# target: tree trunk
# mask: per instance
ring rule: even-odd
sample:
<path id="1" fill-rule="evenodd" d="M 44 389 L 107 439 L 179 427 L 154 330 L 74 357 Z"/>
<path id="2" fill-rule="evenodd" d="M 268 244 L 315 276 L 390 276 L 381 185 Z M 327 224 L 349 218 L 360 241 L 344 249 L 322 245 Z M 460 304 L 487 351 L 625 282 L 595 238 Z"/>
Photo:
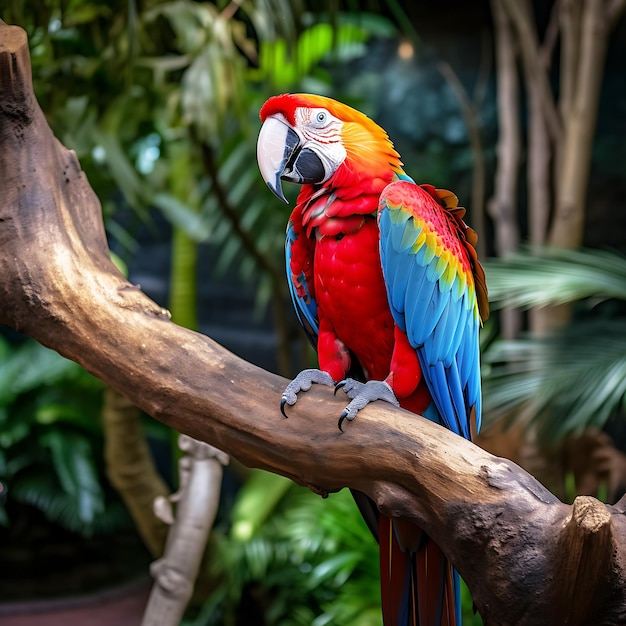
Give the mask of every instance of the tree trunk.
<path id="1" fill-rule="evenodd" d="M 488 209 L 495 226 L 495 248 L 498 256 L 505 257 L 516 251 L 520 241 L 518 206 L 518 191 L 521 149 L 520 113 L 519 108 L 519 85 L 516 61 L 516 51 L 512 29 L 501 0 L 491 0 L 496 43 L 495 48 L 497 79 L 497 101 L 499 128 L 497 151 L 497 169 L 495 177 L 494 194 L 488 205 Z M 519 311 L 505 308 L 501 313 L 501 334 L 507 339 L 512 339 L 518 336 L 521 329 L 521 315 Z"/>
<path id="2" fill-rule="evenodd" d="M 154 557 L 161 556 L 166 539 L 168 528 L 153 512 L 152 505 L 156 498 L 166 496 L 169 490 L 167 485 L 156 470 L 144 434 L 141 422 L 141 412 L 125 397 L 108 388 L 104 391 L 104 404 L 102 412 L 102 419 L 105 438 L 105 448 L 104 453 L 107 474 L 111 483 L 120 495 L 126 506 L 145 545 Z"/>
<path id="3" fill-rule="evenodd" d="M 514 28 L 524 67 L 525 82 L 529 104 L 528 176 L 530 240 L 535 243 L 543 243 L 562 248 L 578 248 L 583 244 L 584 226 L 591 158 L 607 49 L 611 30 L 626 7 L 626 0 L 557 0 L 551 22 L 546 32 L 547 42 L 543 47 L 540 43 L 531 4 L 528 0 L 492 0 L 496 37 L 499 41 L 507 33 L 502 14 L 506 14 Z M 533 332 L 543 334 L 568 324 L 571 318 L 571 305 L 562 305 L 533 310 L 530 317 Z M 561 35 L 558 108 L 550 86 L 549 61 L 558 27 Z"/>
<path id="4" fill-rule="evenodd" d="M 0 234 L 0 321 L 25 333 L 80 364 L 156 418 L 186 434 L 220 448 L 246 464 L 286 476 L 324 496 L 345 486 L 366 493 L 388 516 L 405 518 L 421 526 L 440 546 L 468 584 L 485 624 L 610 624 L 626 623 L 626 497 L 613 507 L 582 497 L 571 506 L 561 503 L 536 480 L 509 461 L 492 456 L 466 440 L 414 414 L 377 402 L 363 410 L 342 434 L 337 428 L 337 417 L 346 403 L 324 387 L 306 392 L 285 421 L 277 408 L 286 380 L 243 361 L 208 338 L 173 324 L 166 312 L 124 279 L 109 259 L 100 206 L 74 156 L 54 138 L 33 95 L 25 32 L 0 22 Z"/>
<path id="5" fill-rule="evenodd" d="M 580 32 L 580 40 L 569 44 L 565 49 L 566 55 L 563 70 L 573 75 L 563 77 L 563 84 L 567 90 L 568 101 L 563 107 L 563 141 L 559 146 L 557 161 L 559 168 L 556 178 L 556 196 L 555 213 L 549 240 L 551 245 L 564 248 L 577 248 L 582 245 L 588 183 L 593 141 L 597 118 L 597 113 L 604 71 L 604 66 L 609 37 L 609 25 L 605 12 L 605 0 L 584 0 L 579 27 L 573 27 L 572 39 Z M 570 36 L 565 36 L 564 41 L 569 42 Z M 577 15 L 571 20 L 577 24 Z"/>

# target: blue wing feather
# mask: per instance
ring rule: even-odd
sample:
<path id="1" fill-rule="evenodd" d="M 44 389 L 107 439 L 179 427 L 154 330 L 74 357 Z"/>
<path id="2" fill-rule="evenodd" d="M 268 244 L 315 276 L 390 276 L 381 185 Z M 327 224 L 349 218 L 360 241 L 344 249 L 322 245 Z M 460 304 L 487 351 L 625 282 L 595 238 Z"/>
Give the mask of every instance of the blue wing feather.
<path id="1" fill-rule="evenodd" d="M 404 278 L 404 281 L 397 280 L 396 285 L 404 287 L 404 293 L 406 328 L 406 332 L 413 347 L 424 343 L 427 336 L 423 330 L 428 321 L 427 313 L 430 308 L 430 312 L 433 316 L 437 315 L 437 310 L 430 305 L 434 302 L 434 296 L 436 284 L 425 279 L 424 273 L 421 267 L 417 262 L 410 265 L 410 272 L 399 273 L 400 277 Z M 407 294 L 406 287 L 407 283 L 418 285 L 418 290 L 413 294 Z"/>
<path id="2" fill-rule="evenodd" d="M 454 432 L 466 438 L 470 438 L 470 415 L 474 409 L 477 427 L 480 423 L 481 401 L 478 342 L 479 319 L 477 314 L 476 295 L 463 273 L 450 266 L 451 256 L 442 254 L 442 248 L 425 239 L 426 226 L 434 211 L 442 211 L 437 217 L 445 221 L 445 210 L 429 194 L 410 180 L 390 184 L 382 193 L 379 214 L 381 261 L 394 321 L 406 333 L 410 343 L 416 350 L 424 377 L 439 414 L 439 421 Z"/>

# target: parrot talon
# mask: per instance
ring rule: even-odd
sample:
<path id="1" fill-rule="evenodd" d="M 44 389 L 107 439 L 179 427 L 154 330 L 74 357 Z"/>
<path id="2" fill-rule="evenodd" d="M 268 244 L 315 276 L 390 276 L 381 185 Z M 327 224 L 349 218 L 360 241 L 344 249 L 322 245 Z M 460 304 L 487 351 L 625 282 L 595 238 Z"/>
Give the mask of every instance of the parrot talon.
<path id="1" fill-rule="evenodd" d="M 377 381 L 373 380 L 366 383 L 361 383 L 352 379 L 346 379 L 345 381 L 341 381 L 343 388 L 346 393 L 352 400 L 342 412 L 338 422 L 339 431 L 344 432 L 342 427 L 344 420 L 353 421 L 360 410 L 364 408 L 370 403 L 377 400 L 382 400 L 395 406 L 400 406 L 398 401 L 394 393 L 389 384 L 383 381 Z"/>
<path id="2" fill-rule="evenodd" d="M 356 417 L 356 413 L 353 415 L 350 414 L 347 407 L 342 412 L 339 418 L 338 422 L 338 426 L 339 430 L 343 433 L 344 432 L 342 427 L 343 423 L 346 419 L 350 422 Z"/>
<path id="3" fill-rule="evenodd" d="M 335 385 L 335 395 L 338 389 L 343 389 L 347 396 L 352 399 L 356 398 L 362 391 L 366 384 L 351 378 L 348 378 L 341 381 Z"/>
<path id="4" fill-rule="evenodd" d="M 311 388 L 312 384 L 322 384 L 328 386 L 334 386 L 334 382 L 331 376 L 326 372 L 316 369 L 307 369 L 300 372 L 286 387 L 281 398 L 280 409 L 285 418 L 288 417 L 285 411 L 285 405 L 294 406 L 297 400 L 297 394 L 301 391 L 307 391 Z"/>
<path id="5" fill-rule="evenodd" d="M 342 380 L 335 385 L 333 395 L 335 395 L 336 397 L 337 392 L 341 389 L 346 385 L 346 380 Z"/>

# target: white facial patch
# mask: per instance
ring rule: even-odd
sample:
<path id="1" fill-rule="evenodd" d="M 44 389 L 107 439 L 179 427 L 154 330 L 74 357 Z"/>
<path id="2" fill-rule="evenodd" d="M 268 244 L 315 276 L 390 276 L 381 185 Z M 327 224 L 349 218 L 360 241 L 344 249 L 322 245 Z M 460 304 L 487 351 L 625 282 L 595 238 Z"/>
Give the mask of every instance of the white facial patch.
<path id="1" fill-rule="evenodd" d="M 327 174 L 323 182 L 329 179 L 346 158 L 346 151 L 342 141 L 341 131 L 343 122 L 331 114 L 328 110 L 321 108 L 298 107 L 295 112 L 296 130 L 303 140 L 302 147 L 311 149 L 316 153 L 324 165 L 324 169 Z"/>

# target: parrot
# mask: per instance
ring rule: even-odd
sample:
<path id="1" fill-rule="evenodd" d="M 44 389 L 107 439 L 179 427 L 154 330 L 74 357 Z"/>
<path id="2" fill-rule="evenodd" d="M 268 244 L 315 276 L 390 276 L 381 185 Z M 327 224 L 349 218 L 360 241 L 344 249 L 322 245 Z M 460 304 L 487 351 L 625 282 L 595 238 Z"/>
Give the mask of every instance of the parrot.
<path id="1" fill-rule="evenodd" d="M 476 252 L 477 234 L 464 223 L 465 212 L 454 193 L 416 182 L 403 170 L 403 163 L 386 131 L 361 111 L 324 95 L 287 93 L 270 97 L 260 109 L 261 127 L 257 142 L 257 161 L 262 178 L 276 197 L 286 203 L 282 180 L 301 186 L 286 228 L 285 259 L 290 294 L 298 319 L 317 352 L 318 368 L 305 369 L 288 384 L 281 398 L 280 410 L 287 417 L 286 408 L 295 405 L 299 393 L 318 383 L 344 390 L 349 402 L 337 420 L 340 431 L 370 402 L 382 400 L 421 415 L 469 440 L 479 429 L 481 420 L 481 394 L 479 330 L 489 313 L 486 280 Z M 358 506 L 379 543 L 383 624 L 387 626 L 439 626 L 461 624 L 460 577 L 437 544 L 409 520 L 385 517 L 365 495 L 353 491 Z"/>

